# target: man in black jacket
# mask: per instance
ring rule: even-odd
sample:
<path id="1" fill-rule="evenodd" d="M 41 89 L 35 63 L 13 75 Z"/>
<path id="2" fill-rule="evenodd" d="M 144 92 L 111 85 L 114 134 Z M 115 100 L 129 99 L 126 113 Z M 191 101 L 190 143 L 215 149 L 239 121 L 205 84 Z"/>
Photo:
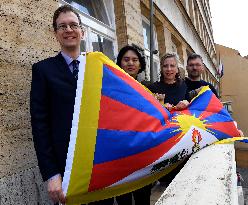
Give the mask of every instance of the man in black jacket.
<path id="1" fill-rule="evenodd" d="M 32 78 L 30 102 L 31 109 L 31 118 L 33 138 L 38 161 L 39 168 L 44 181 L 48 181 L 48 192 L 50 197 L 54 203 L 65 203 L 65 197 L 62 191 L 62 179 L 64 172 L 66 162 L 67 152 L 71 130 L 77 83 L 77 76 L 79 69 L 84 67 L 78 65 L 83 62 L 80 53 L 80 43 L 84 34 L 81 26 L 82 24 L 80 17 L 71 6 L 66 5 L 58 8 L 55 12 L 53 18 L 53 26 L 55 36 L 61 47 L 61 52 L 56 56 L 41 61 L 33 65 L 32 70 Z M 113 199 L 109 199 L 94 204 L 113 205 Z"/>
<path id="2" fill-rule="evenodd" d="M 188 91 L 196 90 L 202 86 L 206 86 L 208 85 L 209 87 L 216 96 L 218 97 L 217 91 L 216 90 L 212 84 L 203 80 L 200 79 L 201 74 L 204 72 L 204 66 L 202 58 L 200 55 L 194 53 L 190 55 L 189 54 L 187 61 L 187 67 L 186 67 L 188 74 L 188 78 L 185 79 L 186 84 L 188 88 Z"/>

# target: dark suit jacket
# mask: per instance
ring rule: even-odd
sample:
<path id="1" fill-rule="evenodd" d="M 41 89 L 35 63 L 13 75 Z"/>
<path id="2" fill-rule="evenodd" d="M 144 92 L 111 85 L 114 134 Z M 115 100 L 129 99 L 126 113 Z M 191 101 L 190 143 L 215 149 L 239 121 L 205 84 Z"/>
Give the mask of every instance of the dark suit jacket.
<path id="1" fill-rule="evenodd" d="M 30 105 L 31 119 L 33 138 L 39 166 L 44 182 L 45 181 L 59 172 L 63 176 L 69 141 L 70 134 L 71 130 L 72 120 L 76 90 L 76 81 L 73 77 L 62 55 L 59 53 L 58 55 L 41 61 L 33 65 L 32 70 L 32 77 L 30 101 Z"/>

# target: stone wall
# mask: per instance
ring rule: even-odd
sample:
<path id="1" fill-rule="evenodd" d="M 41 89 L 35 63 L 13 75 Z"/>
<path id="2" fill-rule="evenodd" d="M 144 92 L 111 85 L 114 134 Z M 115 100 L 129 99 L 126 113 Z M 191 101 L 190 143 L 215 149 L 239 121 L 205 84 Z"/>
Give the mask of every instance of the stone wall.
<path id="1" fill-rule="evenodd" d="M 132 44 L 133 43 L 141 47 L 143 47 L 143 35 L 142 20 L 140 4 L 140 0 L 134 0 L 132 1 L 128 0 L 124 0 L 125 14 L 124 18 L 126 19 L 127 35 L 128 44 Z"/>
<path id="2" fill-rule="evenodd" d="M 236 174 L 235 152 L 233 144 L 225 144 L 223 145 L 212 145 L 207 147 L 192 155 L 185 165 L 170 184 L 160 198 L 156 203 L 156 205 L 180 205 L 184 204 L 197 205 L 209 204 L 230 205 L 238 205 L 237 179 Z"/>
<path id="3" fill-rule="evenodd" d="M 43 205 L 50 205 L 54 204 L 49 200 L 46 189 L 46 184 L 43 183 L 39 171 L 39 167 L 35 167 L 33 168 L 22 171 L 19 171 L 18 173 L 10 175 L 11 176 L 6 176 L 0 179 L 0 204 L 3 205 L 34 205 L 38 204 Z"/>
<path id="4" fill-rule="evenodd" d="M 23 204 L 21 198 L 23 199 L 32 195 L 36 196 L 40 194 L 37 188 L 41 182 L 37 168 L 37 162 L 33 145 L 31 132 L 29 108 L 29 99 L 31 76 L 31 65 L 39 60 L 55 54 L 59 49 L 54 38 L 51 26 L 53 12 L 58 6 L 58 1 L 34 0 L 1 0 L 0 11 L 0 24 L 2 29 L 0 29 L 0 116 L 1 120 L 0 127 L 0 194 L 0 204 Z"/>
<path id="5" fill-rule="evenodd" d="M 143 35 L 142 20 L 140 4 L 140 0 L 136 0 L 132 1 L 128 0 L 120 0 L 118 1 L 114 1 L 115 11 L 116 33 L 118 41 L 118 50 L 119 50 L 124 46 L 128 44 L 130 45 L 134 43 L 135 44 L 142 48 L 143 48 Z"/>
<path id="6" fill-rule="evenodd" d="M 116 31 L 118 43 L 118 51 L 123 47 L 128 44 L 127 39 L 126 19 L 122 17 L 125 15 L 124 0 L 120 0 L 118 1 L 114 1 L 115 15 Z"/>

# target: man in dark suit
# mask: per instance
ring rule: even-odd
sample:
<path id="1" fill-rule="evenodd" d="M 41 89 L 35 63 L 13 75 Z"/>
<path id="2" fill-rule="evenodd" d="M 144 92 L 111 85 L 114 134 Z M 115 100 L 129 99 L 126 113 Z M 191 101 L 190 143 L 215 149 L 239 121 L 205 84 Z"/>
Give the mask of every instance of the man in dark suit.
<path id="1" fill-rule="evenodd" d="M 71 129 L 76 91 L 78 70 L 82 57 L 80 54 L 80 43 L 84 34 L 81 25 L 82 23 L 79 15 L 71 6 L 66 5 L 58 8 L 55 12 L 53 18 L 53 26 L 55 36 L 61 47 L 61 52 L 56 56 L 41 61 L 33 65 L 32 72 L 32 78 L 30 102 L 31 108 L 31 119 L 33 138 L 38 161 L 39 168 L 44 181 L 48 181 L 48 192 L 50 197 L 54 203 L 65 203 L 65 197 L 62 191 L 62 179 L 65 167 Z M 113 199 L 109 199 L 93 204 L 113 204 Z"/>

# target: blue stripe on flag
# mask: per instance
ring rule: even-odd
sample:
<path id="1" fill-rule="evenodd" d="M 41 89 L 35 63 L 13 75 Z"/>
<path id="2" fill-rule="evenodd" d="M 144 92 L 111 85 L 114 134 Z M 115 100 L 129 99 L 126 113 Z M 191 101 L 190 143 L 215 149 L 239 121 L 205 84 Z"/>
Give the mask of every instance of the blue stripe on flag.
<path id="1" fill-rule="evenodd" d="M 214 134 L 210 132 L 212 134 L 219 140 L 228 139 L 228 138 L 232 138 L 232 136 L 226 134 L 220 131 L 213 129 L 211 127 L 207 127 L 209 128 L 207 129 L 211 131 L 215 133 Z"/>
<path id="2" fill-rule="evenodd" d="M 127 131 L 105 130 L 99 129 L 98 131 L 95 151 L 94 164 L 102 163 L 136 154 L 150 149 L 159 145 L 168 139 L 182 131 L 171 132 L 179 128 L 177 127 L 173 128 L 168 128 L 164 130 L 157 133 L 151 132 L 141 132 Z"/>
<path id="3" fill-rule="evenodd" d="M 227 117 L 231 120 L 233 120 L 228 111 L 223 107 L 223 109 L 218 112 L 218 114 L 223 115 Z"/>
<path id="4" fill-rule="evenodd" d="M 204 119 L 205 121 L 206 119 L 206 124 L 218 122 L 229 122 L 233 121 L 233 120 L 227 111 L 223 108 L 219 113 L 215 113 L 211 115 Z"/>
<path id="5" fill-rule="evenodd" d="M 205 110 L 208 106 L 213 94 L 210 90 L 208 90 L 203 93 L 191 103 L 189 108 L 190 112 L 195 114 L 195 118 L 196 117 L 198 118 Z M 199 112 L 194 112 L 197 111 Z"/>
<path id="6" fill-rule="evenodd" d="M 160 121 L 162 125 L 165 125 L 165 121 L 164 117 L 159 110 L 155 107 L 148 101 L 138 92 L 135 90 L 129 85 L 121 79 L 105 66 L 104 65 L 103 74 L 102 91 L 102 95 L 104 95 L 136 109 L 142 112 L 144 112 L 156 118 Z M 169 112 L 165 109 L 167 113 Z"/>

